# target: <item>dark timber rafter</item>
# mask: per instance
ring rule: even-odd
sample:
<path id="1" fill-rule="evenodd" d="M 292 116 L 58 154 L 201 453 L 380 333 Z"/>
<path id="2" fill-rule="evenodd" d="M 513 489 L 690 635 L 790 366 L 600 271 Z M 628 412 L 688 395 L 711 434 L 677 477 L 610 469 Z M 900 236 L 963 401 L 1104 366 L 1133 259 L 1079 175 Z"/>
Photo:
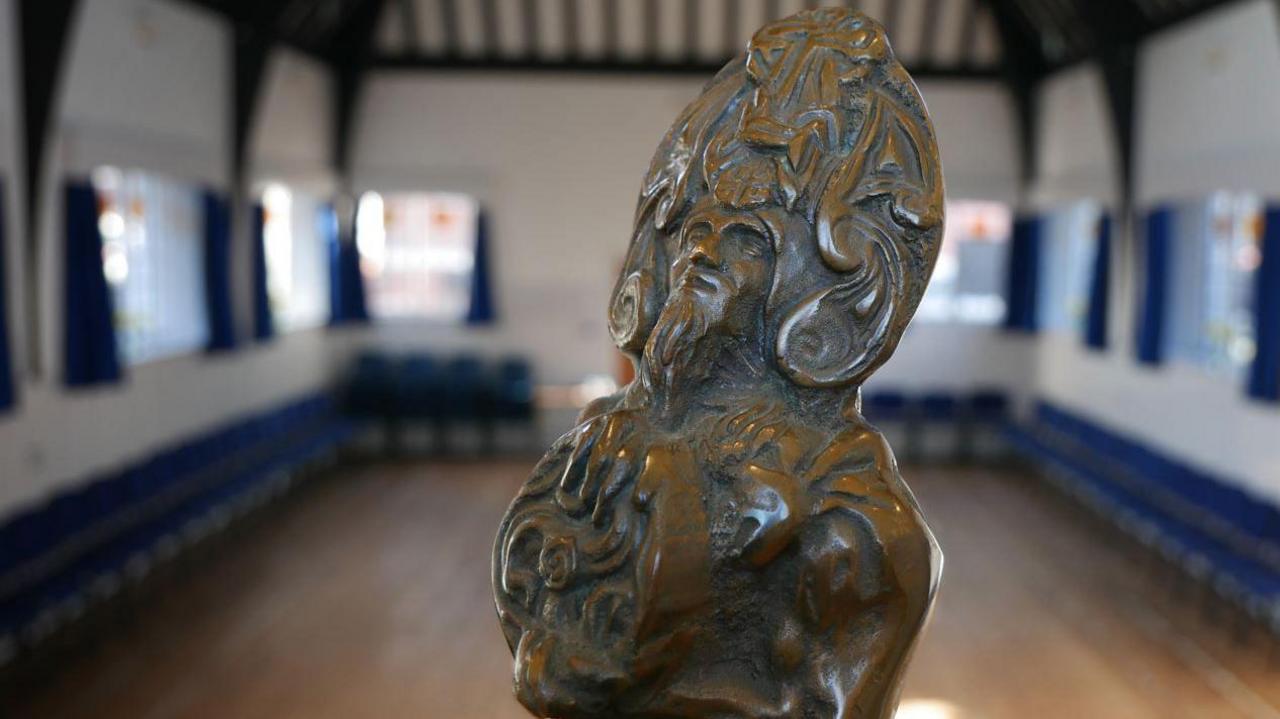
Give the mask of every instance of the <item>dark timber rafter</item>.
<path id="1" fill-rule="evenodd" d="M 23 92 L 25 165 L 25 271 L 30 278 L 39 276 L 39 222 L 46 154 L 55 123 L 54 114 L 58 89 L 63 73 L 71 27 L 79 4 L 78 0 L 21 0 L 19 4 L 22 88 Z M 36 282 L 26 282 L 28 367 L 34 373 L 41 371 L 40 334 L 41 296 Z"/>
<path id="2" fill-rule="evenodd" d="M 405 46 L 416 52 L 421 45 L 418 29 L 417 10 L 417 0 L 398 0 L 399 19 L 404 36 Z M 484 3 L 486 19 L 491 13 L 492 0 L 488 0 Z"/>
<path id="3" fill-rule="evenodd" d="M 356 4 L 342 24 L 339 32 L 333 43 L 334 53 L 332 60 L 335 70 L 333 162 L 345 186 L 349 186 L 351 163 L 350 153 L 355 111 L 372 51 L 376 26 L 386 0 L 366 0 Z"/>
<path id="4" fill-rule="evenodd" d="M 731 58 L 715 61 L 687 61 L 658 59 L 642 62 L 606 58 L 598 60 L 581 59 L 576 60 L 510 58 L 474 58 L 431 55 L 410 57 L 386 56 L 377 58 L 373 66 L 381 70 L 412 71 L 458 71 L 481 72 L 489 71 L 543 73 L 570 73 L 600 75 L 636 75 L 712 77 Z M 922 64 L 908 67 L 913 77 L 923 79 L 997 80 L 1003 76 L 996 71 L 977 68 Z"/>
<path id="5" fill-rule="evenodd" d="M 1095 44 L 1094 50 L 1101 67 L 1105 84 L 1110 118 L 1119 157 L 1121 186 L 1120 211 L 1126 215 L 1131 211 L 1134 194 L 1134 172 L 1135 156 L 1134 137 L 1135 107 L 1134 96 L 1137 85 L 1136 40 L 1144 31 L 1144 17 L 1142 11 L 1130 0 L 1081 0 L 1082 15 L 1089 24 Z"/>
<path id="6" fill-rule="evenodd" d="M 1012 0 L 983 0 L 994 17 L 1003 48 L 1002 73 L 1013 97 L 1017 114 L 1022 183 L 1025 188 L 1033 182 L 1038 170 L 1037 128 L 1038 122 L 1038 104 L 1036 96 L 1036 84 L 1046 71 L 1046 63 L 1035 34 Z"/>
<path id="7" fill-rule="evenodd" d="M 243 191 L 247 168 L 249 137 L 254 124 L 263 79 L 270 51 L 274 43 L 274 29 L 288 4 L 288 0 L 253 3 L 241 0 L 232 12 L 234 73 L 233 104 L 233 182 L 236 193 Z"/>

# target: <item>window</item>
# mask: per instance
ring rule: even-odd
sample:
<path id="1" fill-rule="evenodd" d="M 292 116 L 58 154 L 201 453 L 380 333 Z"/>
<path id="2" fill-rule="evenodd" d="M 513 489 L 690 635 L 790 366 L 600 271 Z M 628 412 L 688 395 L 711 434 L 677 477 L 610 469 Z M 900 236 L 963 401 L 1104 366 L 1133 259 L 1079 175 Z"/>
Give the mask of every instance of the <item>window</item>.
<path id="1" fill-rule="evenodd" d="M 1206 199 L 1184 203 L 1176 207 L 1173 224 L 1170 271 L 1168 351 L 1171 357 L 1203 367 L 1213 373 L 1238 377 L 1252 361 L 1256 350 L 1253 305 L 1256 274 L 1261 262 L 1262 206 L 1260 198 L 1253 194 L 1218 192 Z"/>
<path id="2" fill-rule="evenodd" d="M 1099 223 L 1102 218 L 1100 206 L 1090 201 L 1082 201 L 1045 213 L 1040 251 L 1039 282 L 1037 301 L 1038 326 L 1047 331 L 1060 331 L 1082 335 L 1087 318 L 1092 277 L 1098 245 Z"/>
<path id="3" fill-rule="evenodd" d="M 426 193 L 381 194 L 370 192 L 362 197 L 359 206 L 356 237 L 371 315 L 380 318 L 412 318 L 457 321 L 464 317 L 468 309 L 476 239 L 478 206 L 473 198 L 460 194 Z"/>
<path id="4" fill-rule="evenodd" d="M 122 359 L 129 365 L 201 349 L 207 344 L 209 335 L 203 263 L 203 211 L 197 190 L 151 172 L 103 167 L 93 173 L 92 180 L 99 197 L 99 227 L 103 243 L 103 270 L 112 294 L 115 330 Z"/>
<path id="5" fill-rule="evenodd" d="M 980 201 L 956 201 L 947 203 L 947 220 L 939 255 L 930 284 L 921 302 L 917 315 L 922 321 L 957 321 L 966 323 L 997 324 L 1003 316 L 1005 309 L 1004 291 L 1006 259 L 1012 219 L 1009 207 L 1001 203 Z"/>
<path id="6" fill-rule="evenodd" d="M 328 269 L 328 238 L 320 223 L 327 221 L 323 206 L 316 198 L 278 183 L 267 185 L 262 194 L 264 213 L 264 250 L 267 268 L 268 296 L 275 325 L 284 331 L 314 327 L 323 324 L 329 312 Z"/>

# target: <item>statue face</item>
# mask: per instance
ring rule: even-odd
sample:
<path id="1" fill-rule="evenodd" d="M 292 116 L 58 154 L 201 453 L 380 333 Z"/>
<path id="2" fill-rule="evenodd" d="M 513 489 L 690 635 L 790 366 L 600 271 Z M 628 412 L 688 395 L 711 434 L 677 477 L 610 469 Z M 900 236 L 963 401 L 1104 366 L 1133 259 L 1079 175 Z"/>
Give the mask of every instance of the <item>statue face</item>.
<path id="1" fill-rule="evenodd" d="M 709 336 L 732 337 L 753 326 L 762 315 L 773 277 L 775 228 L 757 213 L 721 208 L 708 199 L 698 205 L 684 223 L 676 247 L 676 258 L 671 267 L 669 283 L 671 290 L 654 330 L 648 360 L 658 366 L 669 366 L 678 358 L 696 356 L 695 349 Z"/>
<path id="2" fill-rule="evenodd" d="M 681 253 L 673 266 L 673 286 L 677 294 L 699 298 L 714 305 L 727 305 L 739 299 L 761 298 L 767 289 L 770 280 L 772 248 L 769 230 L 762 221 L 750 213 L 709 209 L 690 218 L 680 240 Z"/>

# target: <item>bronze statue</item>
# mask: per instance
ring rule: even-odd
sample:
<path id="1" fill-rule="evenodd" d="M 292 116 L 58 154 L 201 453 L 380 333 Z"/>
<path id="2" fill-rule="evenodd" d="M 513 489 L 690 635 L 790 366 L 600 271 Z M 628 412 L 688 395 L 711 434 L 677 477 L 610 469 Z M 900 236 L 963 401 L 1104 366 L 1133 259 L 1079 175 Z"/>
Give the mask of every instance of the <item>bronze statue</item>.
<path id="1" fill-rule="evenodd" d="M 493 564 L 496 604 L 515 662 L 515 690 L 520 701 L 537 716 L 562 718 L 663 717 L 892 717 L 904 667 L 933 600 L 942 557 L 884 439 L 860 416 L 859 386 L 893 351 L 925 288 L 942 238 L 943 187 L 933 130 L 918 91 L 891 51 L 881 26 L 855 11 L 823 8 L 765 25 L 683 113 L 660 145 L 642 188 L 633 239 L 609 309 L 614 341 L 637 363 L 637 381 L 586 409 L 579 424 L 552 446 L 514 500 L 498 532 Z"/>

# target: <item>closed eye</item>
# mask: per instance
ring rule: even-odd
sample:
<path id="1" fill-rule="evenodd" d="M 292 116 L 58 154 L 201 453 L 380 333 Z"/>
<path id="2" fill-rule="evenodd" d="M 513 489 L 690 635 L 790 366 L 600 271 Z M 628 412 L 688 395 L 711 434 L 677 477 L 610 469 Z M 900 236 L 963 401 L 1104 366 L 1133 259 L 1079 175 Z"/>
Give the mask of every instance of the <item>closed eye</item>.
<path id="1" fill-rule="evenodd" d="M 711 232 L 711 227 L 708 223 L 700 222 L 689 227 L 682 238 L 682 247 L 687 248 L 697 244 Z"/>
<path id="2" fill-rule="evenodd" d="M 724 233 L 740 245 L 744 252 L 754 257 L 764 257 L 770 249 L 770 243 L 765 233 L 758 228 L 748 224 L 736 223 L 725 228 Z"/>

